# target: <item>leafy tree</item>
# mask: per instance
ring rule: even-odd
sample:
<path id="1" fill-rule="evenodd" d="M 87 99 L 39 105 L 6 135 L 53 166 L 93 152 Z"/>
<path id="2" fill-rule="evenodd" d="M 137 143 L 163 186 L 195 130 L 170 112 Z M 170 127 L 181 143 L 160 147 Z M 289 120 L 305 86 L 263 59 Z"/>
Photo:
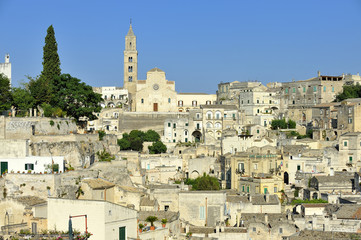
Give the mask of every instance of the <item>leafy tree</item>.
<path id="1" fill-rule="evenodd" d="M 142 151 L 143 149 L 143 142 L 141 138 L 137 137 L 138 138 L 132 139 L 130 141 L 130 148 L 133 150 L 138 151 Z"/>
<path id="2" fill-rule="evenodd" d="M 44 112 L 44 116 L 47 117 L 64 117 L 65 115 L 65 113 L 58 107 L 53 107 L 49 104 L 45 103 L 42 103 L 41 106 Z"/>
<path id="3" fill-rule="evenodd" d="M 124 138 L 120 139 L 119 140 L 118 138 L 117 143 L 120 147 L 120 150 L 130 150 L 130 141 L 128 139 Z"/>
<path id="4" fill-rule="evenodd" d="M 26 77 L 29 79 L 28 88 L 31 94 L 34 99 L 34 106 L 38 106 L 44 103 L 50 103 L 51 100 L 53 96 L 52 93 L 52 87 L 51 82 L 46 81 L 44 77 L 39 77 L 33 78 L 29 76 Z"/>
<path id="5" fill-rule="evenodd" d="M 289 119 L 287 124 L 289 129 L 292 129 L 296 128 L 296 122 L 290 119 Z"/>
<path id="6" fill-rule="evenodd" d="M 361 86 L 358 82 L 356 85 L 351 85 L 343 86 L 343 92 L 337 95 L 335 100 L 338 102 L 342 101 L 346 99 L 353 98 L 360 98 L 361 96 Z"/>
<path id="7" fill-rule="evenodd" d="M 185 183 L 189 185 L 192 185 L 192 189 L 195 190 L 219 190 L 220 188 L 219 182 L 217 178 L 209 176 L 204 173 L 202 177 L 199 177 L 194 180 L 188 179 Z"/>
<path id="8" fill-rule="evenodd" d="M 25 116 L 25 114 L 28 110 L 30 108 L 34 107 L 35 100 L 34 99 L 27 87 L 27 85 L 24 85 L 23 88 L 19 87 L 12 88 L 12 91 L 13 105 L 18 111 L 18 115 L 23 116 Z"/>
<path id="9" fill-rule="evenodd" d="M 156 142 L 160 140 L 160 136 L 156 131 L 152 130 L 148 130 L 145 134 L 144 139 L 144 141 L 149 142 Z"/>
<path id="10" fill-rule="evenodd" d="M 145 133 L 139 130 L 132 130 L 129 134 L 129 139 L 134 139 L 139 138 L 143 141 L 142 142 L 144 141 Z"/>
<path id="11" fill-rule="evenodd" d="M 10 82 L 9 80 L 4 74 L 0 73 L 0 113 L 5 110 L 9 110 L 11 108 L 12 98 L 11 90 L 10 86 Z"/>
<path id="12" fill-rule="evenodd" d="M 106 132 L 104 131 L 100 131 L 102 130 L 98 131 L 98 136 L 100 141 L 102 141 L 104 137 L 106 134 Z"/>
<path id="13" fill-rule="evenodd" d="M 148 216 L 146 219 L 146 221 L 151 223 L 151 226 L 154 226 L 154 222 L 158 220 L 159 219 L 155 216 Z"/>
<path id="14" fill-rule="evenodd" d="M 56 76 L 60 76 L 61 72 L 60 65 L 60 59 L 57 51 L 58 49 L 57 43 L 55 37 L 55 33 L 54 29 L 52 25 L 50 25 L 47 30 L 47 34 L 45 38 L 45 44 L 43 48 L 43 70 L 41 74 L 41 78 L 46 84 L 50 85 L 55 75 Z"/>
<path id="15" fill-rule="evenodd" d="M 52 100 L 52 106 L 57 106 L 66 112 L 67 116 L 73 117 L 79 123 L 79 118 L 83 117 L 87 117 L 89 120 L 93 120 L 97 118 L 94 114 L 94 112 L 100 112 L 101 108 L 100 103 L 102 99 L 100 94 L 94 92 L 91 86 L 87 85 L 79 80 L 80 79 L 75 78 L 68 74 L 63 74 L 59 76 L 53 78 L 53 90 L 54 96 Z"/>
<path id="16" fill-rule="evenodd" d="M 158 141 L 154 142 L 151 146 L 148 146 L 149 152 L 150 154 L 154 154 L 165 153 L 167 151 L 167 147 L 160 141 Z"/>

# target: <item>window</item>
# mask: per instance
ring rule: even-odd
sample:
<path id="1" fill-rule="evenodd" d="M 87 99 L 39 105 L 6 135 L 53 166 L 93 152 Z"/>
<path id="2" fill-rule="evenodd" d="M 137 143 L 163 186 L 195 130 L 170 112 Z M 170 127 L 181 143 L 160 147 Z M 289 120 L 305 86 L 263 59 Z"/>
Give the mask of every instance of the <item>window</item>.
<path id="1" fill-rule="evenodd" d="M 283 229 L 281 228 L 279 228 L 279 233 L 282 234 L 283 233 Z"/>
<path id="2" fill-rule="evenodd" d="M 348 123 L 351 124 L 352 122 L 352 118 L 348 118 Z"/>
<path id="3" fill-rule="evenodd" d="M 216 112 L 216 119 L 220 119 L 221 113 L 220 112 Z"/>
<path id="4" fill-rule="evenodd" d="M 306 92 L 306 87 L 303 87 L 303 92 Z"/>
<path id="5" fill-rule="evenodd" d="M 141 103 L 143 104 L 144 103 L 144 99 L 141 99 Z"/>
<path id="6" fill-rule="evenodd" d="M 132 76 L 129 76 L 128 79 L 129 82 L 132 82 Z"/>
<path id="7" fill-rule="evenodd" d="M 185 131 L 184 134 L 186 137 L 188 135 L 188 131 Z"/>
<path id="8" fill-rule="evenodd" d="M 171 98 L 168 98 L 168 103 L 171 103 Z"/>
<path id="9" fill-rule="evenodd" d="M 247 193 L 249 193 L 249 186 L 247 186 Z"/>
<path id="10" fill-rule="evenodd" d="M 178 134 L 174 133 L 174 137 L 178 136 L 176 135 Z"/>
<path id="11" fill-rule="evenodd" d="M 181 107 L 183 106 L 183 101 L 181 100 L 178 101 L 178 106 Z"/>
<path id="12" fill-rule="evenodd" d="M 210 113 L 207 114 L 207 119 L 212 119 L 212 114 Z"/>
<path id="13" fill-rule="evenodd" d="M 269 100 L 269 104 L 272 104 L 272 100 Z"/>
<path id="14" fill-rule="evenodd" d="M 352 163 L 353 157 L 351 156 L 349 156 L 349 162 Z"/>
<path id="15" fill-rule="evenodd" d="M 176 123 L 173 123 L 173 128 L 176 128 Z"/>
<path id="16" fill-rule="evenodd" d="M 264 194 L 267 194 L 268 193 L 268 189 L 266 188 L 264 188 Z"/>
<path id="17" fill-rule="evenodd" d="M 297 165 L 297 171 L 300 171 L 301 170 L 301 166 L 299 165 Z"/>
<path id="18" fill-rule="evenodd" d="M 285 92 L 287 95 L 288 91 L 288 88 L 285 88 Z"/>
<path id="19" fill-rule="evenodd" d="M 332 87 L 332 92 L 334 92 L 334 87 Z"/>
<path id="20" fill-rule="evenodd" d="M 133 71 L 133 67 L 131 66 L 128 67 L 128 72 L 132 72 Z"/>
<path id="21" fill-rule="evenodd" d="M 242 191 L 245 192 L 245 186 L 243 184 L 242 189 Z"/>
<path id="22" fill-rule="evenodd" d="M 195 107 L 197 107 L 197 101 L 195 100 L 192 101 L 192 106 Z"/>
<path id="23" fill-rule="evenodd" d="M 296 91 L 296 88 L 293 88 L 293 93 L 297 92 Z"/>
<path id="24" fill-rule="evenodd" d="M 317 92 L 317 87 L 315 85 L 313 88 L 313 92 Z"/>
<path id="25" fill-rule="evenodd" d="M 204 206 L 200 206 L 199 213 L 199 218 L 200 220 L 204 220 L 205 218 L 205 207 Z"/>
<path id="26" fill-rule="evenodd" d="M 326 86 L 323 87 L 323 92 L 326 92 Z"/>
<path id="27" fill-rule="evenodd" d="M 197 127 L 195 128 L 200 129 L 200 125 L 201 124 L 197 123 Z"/>
<path id="28" fill-rule="evenodd" d="M 256 232 L 256 227 L 253 227 L 253 232 Z"/>
<path id="29" fill-rule="evenodd" d="M 34 164 L 28 163 L 26 164 L 25 165 L 25 170 L 34 170 Z"/>
<path id="30" fill-rule="evenodd" d="M 274 187 L 274 193 L 277 193 L 278 191 L 277 187 Z"/>
<path id="31" fill-rule="evenodd" d="M 165 205 L 164 208 L 165 211 L 168 211 L 169 209 L 169 205 Z"/>
<path id="32" fill-rule="evenodd" d="M 257 105 L 259 102 L 259 100 L 257 100 Z"/>
<path id="33" fill-rule="evenodd" d="M 348 142 L 346 141 L 344 141 L 344 146 L 347 147 Z"/>
<path id="34" fill-rule="evenodd" d="M 104 100 L 107 100 L 107 95 L 105 95 L 104 98 Z"/>
<path id="35" fill-rule="evenodd" d="M 206 101 L 206 105 L 211 105 L 211 101 Z"/>
<path id="36" fill-rule="evenodd" d="M 132 57 L 129 57 L 128 60 L 130 62 L 132 62 Z"/>
<path id="37" fill-rule="evenodd" d="M 168 127 L 171 127 L 171 123 L 168 123 Z"/>
<path id="38" fill-rule="evenodd" d="M 260 113 L 260 111 L 261 110 L 257 109 L 257 113 Z"/>
<path id="39" fill-rule="evenodd" d="M 188 138 L 185 138 L 185 142 L 188 142 Z"/>
<path id="40" fill-rule="evenodd" d="M 185 126 L 188 126 L 190 124 L 186 123 L 185 122 Z"/>
<path id="41" fill-rule="evenodd" d="M 257 170 L 258 166 L 258 164 L 254 164 L 254 170 Z"/>

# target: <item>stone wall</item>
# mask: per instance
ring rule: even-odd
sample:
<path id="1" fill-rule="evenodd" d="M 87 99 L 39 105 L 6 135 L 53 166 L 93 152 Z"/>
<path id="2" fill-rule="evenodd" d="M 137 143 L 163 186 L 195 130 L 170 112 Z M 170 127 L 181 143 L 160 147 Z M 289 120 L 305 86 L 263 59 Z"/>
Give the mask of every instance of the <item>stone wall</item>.
<path id="1" fill-rule="evenodd" d="M 136 129 L 144 131 L 150 129 L 152 129 L 163 135 L 164 127 L 164 122 L 166 119 L 183 117 L 187 117 L 189 115 L 186 113 L 157 113 L 155 112 L 145 113 L 129 112 L 125 112 L 119 116 L 119 132 L 129 132 L 132 130 Z"/>
<path id="2" fill-rule="evenodd" d="M 29 156 L 29 153 L 28 140 L 10 140 L 0 139 L 0 158 L 21 158 Z"/>
<path id="3" fill-rule="evenodd" d="M 76 124 L 68 119 L 64 119 L 58 118 L 54 119 L 52 118 L 30 117 L 25 118 L 9 117 L 5 117 L 1 116 L 0 119 L 0 139 L 28 139 L 35 135 L 65 135 L 71 133 L 75 133 L 77 130 Z"/>

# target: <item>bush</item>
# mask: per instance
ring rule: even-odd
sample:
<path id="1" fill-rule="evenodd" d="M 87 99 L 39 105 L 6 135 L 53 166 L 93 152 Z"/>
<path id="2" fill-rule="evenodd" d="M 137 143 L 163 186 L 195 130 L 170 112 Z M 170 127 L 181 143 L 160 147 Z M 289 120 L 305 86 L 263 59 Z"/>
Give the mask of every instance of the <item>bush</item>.
<path id="1" fill-rule="evenodd" d="M 50 125 L 50 126 L 54 126 L 54 124 L 55 124 L 53 120 L 51 120 L 49 121 Z"/>
<path id="2" fill-rule="evenodd" d="M 151 226 L 154 226 L 154 222 L 158 220 L 159 219 L 155 216 L 148 216 L 146 219 L 146 221 L 151 223 Z"/>
<path id="3" fill-rule="evenodd" d="M 99 162 L 104 161 L 110 162 L 115 159 L 115 156 L 112 155 L 104 149 L 102 150 L 104 151 L 99 152 L 99 151 L 96 153 L 99 159 Z"/>
<path id="4" fill-rule="evenodd" d="M 293 205 L 307 203 L 328 203 L 328 201 L 321 199 L 305 200 L 301 200 L 296 199 L 292 200 L 291 204 Z"/>
<path id="5" fill-rule="evenodd" d="M 192 185 L 192 190 L 220 190 L 220 185 L 218 179 L 214 177 L 209 176 L 204 173 L 204 175 L 195 179 L 187 179 L 185 183 L 185 184 L 190 185 Z"/>

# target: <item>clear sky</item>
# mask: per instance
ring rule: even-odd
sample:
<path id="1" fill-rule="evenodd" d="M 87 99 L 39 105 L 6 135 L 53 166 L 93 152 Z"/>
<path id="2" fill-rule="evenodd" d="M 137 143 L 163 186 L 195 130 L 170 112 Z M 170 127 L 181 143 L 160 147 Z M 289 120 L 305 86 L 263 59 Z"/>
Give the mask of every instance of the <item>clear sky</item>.
<path id="1" fill-rule="evenodd" d="M 318 70 L 325 75 L 337 75 L 361 72 L 361 0 L 304 0 L 300 1 L 280 0 L 217 0 L 184 0 L 180 1 L 136 0 L 121 1 L 61 0 L 56 1 L 42 0 L 0 0 L 0 62 L 4 62 L 4 55 L 9 52 L 12 65 L 12 73 L 13 85 L 17 86 L 22 82 L 26 82 L 25 74 L 34 77 L 40 74 L 42 67 L 42 54 L 47 27 L 53 24 L 57 40 L 62 72 L 70 74 L 93 86 L 123 86 L 123 61 L 124 39 L 129 27 L 129 19 L 132 18 L 133 29 L 137 37 L 138 59 L 138 79 L 146 79 L 146 72 L 154 67 L 158 67 L 166 72 L 167 79 L 176 81 L 176 91 L 181 92 L 200 92 L 215 93 L 219 82 L 258 80 L 264 82 L 302 80 L 316 76 Z"/>

